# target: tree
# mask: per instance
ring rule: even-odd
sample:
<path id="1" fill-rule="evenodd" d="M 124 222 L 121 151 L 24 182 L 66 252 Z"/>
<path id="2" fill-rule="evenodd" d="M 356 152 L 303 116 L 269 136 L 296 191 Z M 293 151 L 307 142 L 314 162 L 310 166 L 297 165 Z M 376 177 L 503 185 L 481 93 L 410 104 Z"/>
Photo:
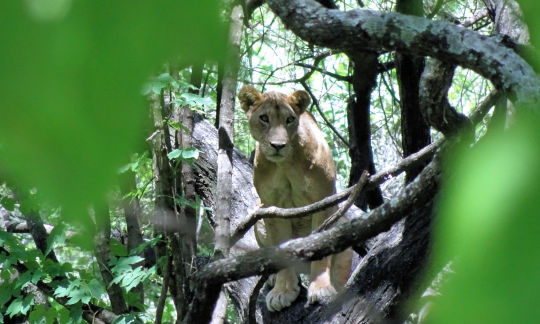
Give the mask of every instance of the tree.
<path id="1" fill-rule="evenodd" d="M 266 0 L 224 1 L 219 9 L 213 2 L 133 4 L 133 12 L 117 4 L 104 13 L 99 1 L 91 3 L 53 0 L 48 6 L 5 4 L 4 44 L 9 44 L 1 55 L 2 115 L 0 122 L 0 308 L 4 322 L 121 322 L 366 323 L 534 322 L 539 315 L 534 304 L 540 284 L 535 273 L 540 257 L 534 247 L 540 224 L 534 217 L 539 210 L 534 194 L 539 188 L 537 110 L 540 83 L 535 73 L 535 49 L 526 42 L 539 43 L 529 14 L 539 7 L 534 2 L 409 0 L 387 1 Z M 243 115 L 235 107 L 235 92 L 242 83 L 251 83 L 264 90 L 271 87 L 304 88 L 312 98 L 311 110 L 328 138 L 338 169 L 338 194 L 315 204 L 291 209 L 268 208 L 256 209 L 249 157 L 254 147 Z M 327 304 L 305 306 L 305 290 L 293 305 L 278 313 L 267 312 L 264 302 L 267 276 L 284 267 L 318 259 L 351 247 L 358 253 L 347 289 Z M 263 217 L 298 217 L 339 203 L 343 223 L 277 247 L 258 249 L 251 227 Z M 34 63 L 25 53 L 38 53 Z"/>

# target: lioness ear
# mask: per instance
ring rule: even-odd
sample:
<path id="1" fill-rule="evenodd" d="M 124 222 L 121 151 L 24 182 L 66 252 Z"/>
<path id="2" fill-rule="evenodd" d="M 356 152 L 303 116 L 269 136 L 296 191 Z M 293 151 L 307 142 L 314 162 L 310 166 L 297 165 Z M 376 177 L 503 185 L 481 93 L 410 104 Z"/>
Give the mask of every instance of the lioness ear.
<path id="1" fill-rule="evenodd" d="M 257 102 L 262 100 L 262 94 L 256 89 L 252 86 L 248 85 L 244 85 L 240 90 L 238 94 L 238 98 L 244 111 L 246 112 Z"/>
<path id="2" fill-rule="evenodd" d="M 298 91 L 293 92 L 288 98 L 289 103 L 294 110 L 299 114 L 303 113 L 304 112 L 311 101 L 310 95 L 305 91 L 301 90 L 296 90 Z"/>

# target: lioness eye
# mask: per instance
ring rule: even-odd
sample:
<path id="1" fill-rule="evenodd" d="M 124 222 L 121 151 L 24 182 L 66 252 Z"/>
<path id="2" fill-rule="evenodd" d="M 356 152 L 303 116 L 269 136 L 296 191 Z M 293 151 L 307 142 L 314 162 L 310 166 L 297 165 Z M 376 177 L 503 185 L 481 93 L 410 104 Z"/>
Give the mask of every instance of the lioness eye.
<path id="1" fill-rule="evenodd" d="M 269 119 L 267 115 L 262 115 L 258 118 L 260 118 L 260 120 L 266 123 L 270 122 L 269 121 Z"/>
<path id="2" fill-rule="evenodd" d="M 289 124 L 293 122 L 294 122 L 295 118 L 294 116 L 290 116 L 286 119 L 286 123 Z"/>

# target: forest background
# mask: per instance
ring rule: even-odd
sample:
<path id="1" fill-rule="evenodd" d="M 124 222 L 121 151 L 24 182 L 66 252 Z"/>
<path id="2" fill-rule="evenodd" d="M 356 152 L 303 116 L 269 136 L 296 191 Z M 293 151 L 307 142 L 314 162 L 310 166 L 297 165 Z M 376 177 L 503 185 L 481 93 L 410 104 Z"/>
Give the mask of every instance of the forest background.
<path id="1" fill-rule="evenodd" d="M 540 260 L 539 234 L 540 133 L 538 113 L 539 84 L 536 74 L 540 33 L 535 15 L 540 9 L 536 1 L 485 0 L 269 1 L 134 1 L 27 0 L 1 3 L 0 35 L 0 304 L 1 322 L 60 323 L 93 322 L 97 323 L 238 322 L 293 322 L 418 323 L 535 323 L 539 316 Z M 354 197 L 355 212 L 348 211 L 349 223 L 275 249 L 257 250 L 252 238 L 238 229 L 254 210 L 249 158 L 254 149 L 244 114 L 235 102 L 235 92 L 243 84 L 252 84 L 262 91 L 305 89 L 314 101 L 310 108 L 331 146 L 338 173 L 337 192 L 351 193 L 350 187 L 361 181 L 365 188 Z M 290 264 L 319 258 L 353 245 L 358 257 L 348 290 L 328 307 L 303 308 L 302 300 L 281 315 L 269 314 L 261 305 L 266 275 Z M 372 176 L 361 180 L 364 169 Z"/>

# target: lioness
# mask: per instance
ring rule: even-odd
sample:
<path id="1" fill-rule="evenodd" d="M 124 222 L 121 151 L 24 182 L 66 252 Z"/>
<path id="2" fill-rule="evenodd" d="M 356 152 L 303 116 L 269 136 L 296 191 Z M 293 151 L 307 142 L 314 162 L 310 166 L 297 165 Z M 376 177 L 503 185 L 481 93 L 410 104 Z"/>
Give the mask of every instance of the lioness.
<path id="1" fill-rule="evenodd" d="M 237 96 L 248 118 L 250 131 L 253 137 L 257 142 L 254 165 L 254 183 L 263 207 L 274 206 L 286 208 L 304 206 L 315 202 L 335 193 L 335 167 L 329 146 L 311 114 L 306 109 L 311 99 L 306 91 L 296 91 L 288 96 L 277 92 L 261 93 L 252 86 L 244 85 Z M 308 301 L 312 303 L 324 300 L 336 293 L 336 289 L 341 289 L 347 280 L 351 265 L 351 251 L 347 251 L 311 263 L 311 282 L 308 289 Z M 255 233 L 258 244 L 262 247 L 276 245 L 293 238 L 309 235 L 334 210 L 330 209 L 313 215 L 295 219 L 266 219 L 258 222 L 255 227 Z M 267 308 L 271 311 L 278 311 L 290 305 L 298 297 L 300 290 L 298 279 L 295 268 L 286 268 L 277 273 L 274 286 L 266 297 Z"/>

